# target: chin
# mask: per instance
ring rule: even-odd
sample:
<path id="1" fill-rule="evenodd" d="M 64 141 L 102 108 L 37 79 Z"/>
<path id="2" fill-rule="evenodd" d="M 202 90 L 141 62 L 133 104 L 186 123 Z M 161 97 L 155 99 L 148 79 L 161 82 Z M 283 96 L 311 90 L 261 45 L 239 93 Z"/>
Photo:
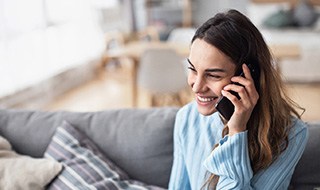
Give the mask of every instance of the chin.
<path id="1" fill-rule="evenodd" d="M 217 111 L 215 108 L 215 107 L 210 108 L 212 109 L 205 108 L 201 106 L 198 105 L 198 112 L 203 115 L 206 116 L 207 116 L 211 115 Z"/>

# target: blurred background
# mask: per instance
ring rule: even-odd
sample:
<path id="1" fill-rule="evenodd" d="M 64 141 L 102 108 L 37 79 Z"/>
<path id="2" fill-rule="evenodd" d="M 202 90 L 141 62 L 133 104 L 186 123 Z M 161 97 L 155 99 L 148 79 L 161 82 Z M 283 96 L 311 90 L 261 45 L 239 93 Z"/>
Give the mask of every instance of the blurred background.
<path id="1" fill-rule="evenodd" d="M 0 0 L 0 108 L 81 111 L 94 111 L 123 108 L 143 108 L 165 106 L 181 106 L 191 101 L 193 96 L 186 83 L 186 61 L 189 51 L 190 41 L 197 27 L 218 12 L 233 8 L 240 11 L 250 18 L 262 33 L 274 56 L 274 63 L 284 80 L 291 98 L 307 110 L 302 117 L 307 121 L 320 121 L 320 18 L 320 0 L 240 0 L 236 1 L 226 0 L 27 0 Z"/>

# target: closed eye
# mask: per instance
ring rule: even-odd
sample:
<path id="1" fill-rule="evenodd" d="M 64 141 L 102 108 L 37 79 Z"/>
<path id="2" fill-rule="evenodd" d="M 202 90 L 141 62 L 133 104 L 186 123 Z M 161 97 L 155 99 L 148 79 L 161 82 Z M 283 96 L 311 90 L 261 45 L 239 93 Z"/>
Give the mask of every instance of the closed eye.
<path id="1" fill-rule="evenodd" d="M 205 72 L 205 77 L 208 78 L 215 80 L 219 80 L 223 78 L 224 77 L 218 74 L 224 73 L 227 72 L 223 69 L 217 68 L 213 68 L 211 69 L 206 69 Z M 188 58 L 187 60 L 189 64 L 188 69 L 195 73 L 197 73 L 197 71 L 194 66 Z"/>
<path id="2" fill-rule="evenodd" d="M 221 79 L 222 77 L 223 76 L 210 74 L 208 72 L 207 77 L 208 77 L 216 79 Z"/>

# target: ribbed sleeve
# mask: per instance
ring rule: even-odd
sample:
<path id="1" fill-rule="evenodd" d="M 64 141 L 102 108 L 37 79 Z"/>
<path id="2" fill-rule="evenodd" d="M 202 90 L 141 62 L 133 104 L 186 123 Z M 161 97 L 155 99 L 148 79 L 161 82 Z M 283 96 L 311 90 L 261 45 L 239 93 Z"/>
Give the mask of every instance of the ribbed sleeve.
<path id="1" fill-rule="evenodd" d="M 217 175 L 220 176 L 218 187 L 218 189 L 233 189 L 241 187 L 246 187 L 250 186 L 250 181 L 253 175 L 252 169 L 251 169 L 248 150 L 247 137 L 247 132 L 248 131 L 236 134 L 230 137 L 228 136 L 224 137 L 225 141 L 220 141 L 220 145 L 215 149 L 205 161 L 204 164 L 208 171 Z"/>

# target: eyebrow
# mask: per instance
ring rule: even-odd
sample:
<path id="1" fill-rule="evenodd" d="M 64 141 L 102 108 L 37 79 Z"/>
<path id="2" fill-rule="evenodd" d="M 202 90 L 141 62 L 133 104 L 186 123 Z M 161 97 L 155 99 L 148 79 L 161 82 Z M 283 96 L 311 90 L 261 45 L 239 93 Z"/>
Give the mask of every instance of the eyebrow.
<path id="1" fill-rule="evenodd" d="M 205 72 L 226 72 L 226 70 L 217 68 L 214 68 L 210 69 L 205 69 Z M 194 68 L 196 68 L 194 66 L 188 58 L 187 59 L 188 63 Z"/>

